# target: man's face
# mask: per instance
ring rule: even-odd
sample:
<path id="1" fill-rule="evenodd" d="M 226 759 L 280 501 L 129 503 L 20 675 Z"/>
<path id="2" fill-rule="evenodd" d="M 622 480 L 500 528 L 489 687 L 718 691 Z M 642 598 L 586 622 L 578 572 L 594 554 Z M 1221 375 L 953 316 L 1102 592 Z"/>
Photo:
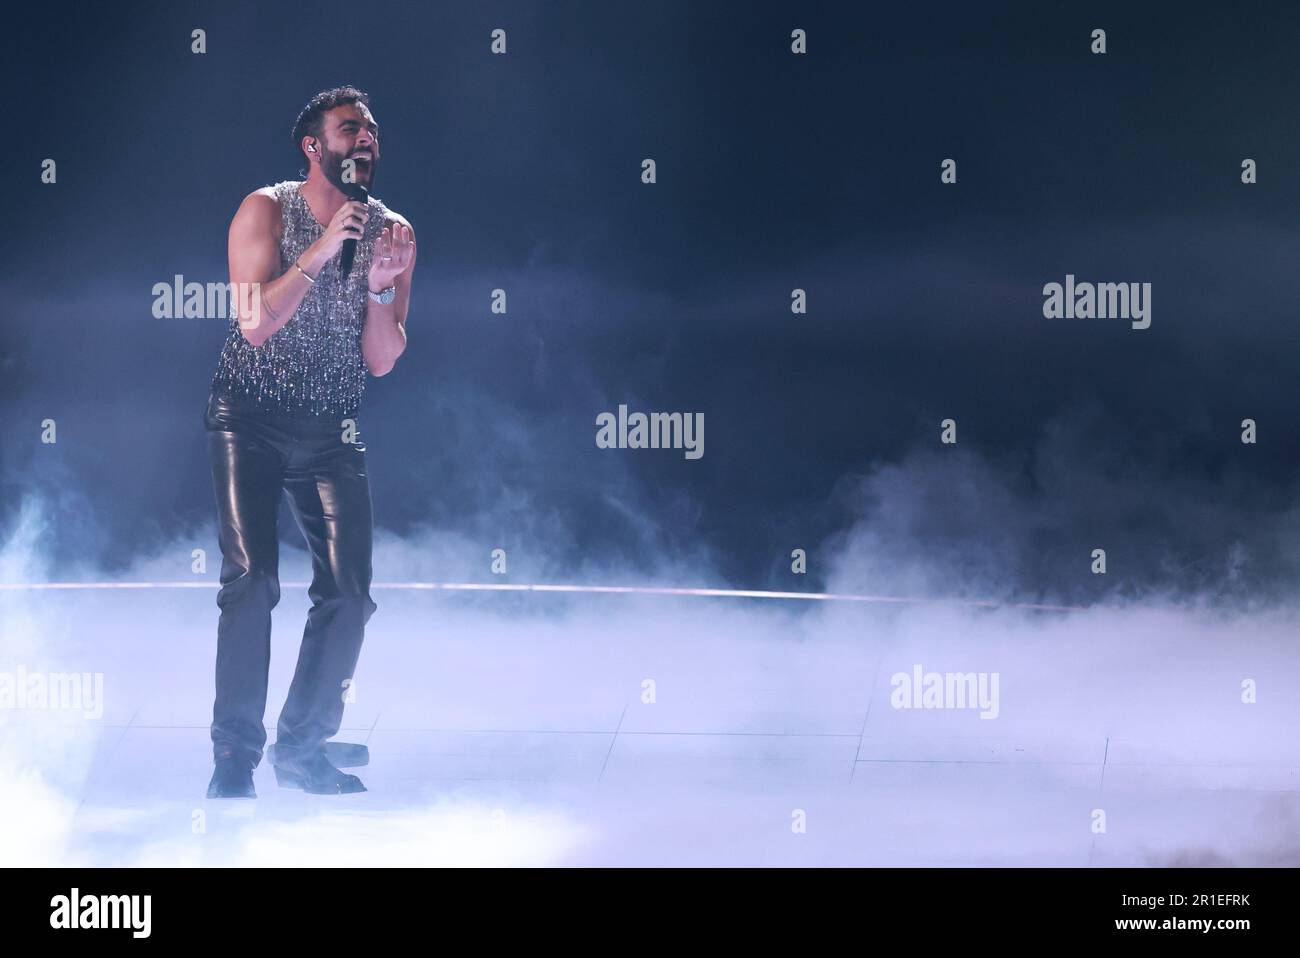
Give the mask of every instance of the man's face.
<path id="1" fill-rule="evenodd" d="M 368 109 L 359 102 L 336 107 L 325 113 L 321 141 L 321 169 L 327 180 L 343 192 L 347 192 L 348 183 L 345 179 L 345 161 L 352 159 L 353 181 L 372 190 L 379 158 L 378 127 Z"/>

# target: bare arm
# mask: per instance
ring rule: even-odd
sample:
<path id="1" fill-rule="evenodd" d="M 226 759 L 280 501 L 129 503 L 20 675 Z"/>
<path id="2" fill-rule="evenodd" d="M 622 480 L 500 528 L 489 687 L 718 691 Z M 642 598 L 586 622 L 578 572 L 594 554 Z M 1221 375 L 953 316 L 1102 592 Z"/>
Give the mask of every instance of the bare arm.
<path id="1" fill-rule="evenodd" d="M 228 256 L 231 281 L 236 291 L 239 324 L 244 337 L 254 346 L 262 345 L 290 320 L 312 285 L 312 280 L 292 266 L 283 274 L 279 275 L 280 255 L 275 233 L 279 215 L 278 204 L 269 191 L 258 190 L 246 197 L 231 223 L 228 240 Z M 321 238 L 306 249 L 296 262 L 314 279 L 320 270 L 339 250 L 344 239 L 359 237 L 367 214 L 360 203 L 346 203 L 338 212 Z"/>
<path id="2" fill-rule="evenodd" d="M 414 231 L 403 217 L 393 214 L 396 222 L 385 228 L 375 246 L 369 278 L 369 290 L 379 292 L 390 285 L 395 286 L 395 297 L 392 303 L 384 305 L 368 298 L 366 318 L 362 336 L 362 352 L 371 375 L 382 376 L 390 372 L 407 345 L 405 324 L 409 308 L 411 282 L 416 254 Z"/>

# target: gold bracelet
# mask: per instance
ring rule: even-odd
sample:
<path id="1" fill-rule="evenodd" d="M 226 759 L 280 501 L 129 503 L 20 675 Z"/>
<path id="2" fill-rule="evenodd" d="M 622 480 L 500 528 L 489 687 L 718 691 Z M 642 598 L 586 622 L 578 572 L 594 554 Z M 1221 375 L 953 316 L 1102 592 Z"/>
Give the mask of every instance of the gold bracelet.
<path id="1" fill-rule="evenodd" d="M 296 260 L 293 266 L 314 285 L 317 280 L 312 277 L 304 270 L 303 270 Z"/>

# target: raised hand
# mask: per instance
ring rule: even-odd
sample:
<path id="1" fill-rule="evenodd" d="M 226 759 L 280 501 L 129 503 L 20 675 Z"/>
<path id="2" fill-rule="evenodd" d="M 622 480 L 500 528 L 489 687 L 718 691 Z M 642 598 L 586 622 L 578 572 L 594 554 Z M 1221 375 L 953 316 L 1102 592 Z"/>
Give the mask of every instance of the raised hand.
<path id="1" fill-rule="evenodd" d="M 375 244 L 369 276 L 371 290 L 378 291 L 394 285 L 394 279 L 410 265 L 415 255 L 415 239 L 410 227 L 400 224 L 391 224 L 383 229 Z"/>

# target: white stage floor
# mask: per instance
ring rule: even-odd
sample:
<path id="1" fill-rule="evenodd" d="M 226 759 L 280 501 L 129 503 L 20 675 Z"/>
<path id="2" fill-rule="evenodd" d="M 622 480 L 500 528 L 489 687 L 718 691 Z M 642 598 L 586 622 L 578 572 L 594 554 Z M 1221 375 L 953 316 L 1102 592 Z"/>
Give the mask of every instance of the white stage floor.
<path id="1" fill-rule="evenodd" d="M 378 865 L 1119 866 L 1300 864 L 1300 657 L 1295 616 L 1278 612 L 1234 619 L 1175 609 L 1097 609 L 1076 613 L 699 598 L 453 594 L 376 589 L 373 616 L 340 740 L 367 743 L 372 764 L 356 770 L 371 791 L 329 798 L 278 788 L 266 761 L 256 770 L 256 801 L 208 801 L 216 589 L 0 592 L 6 637 L 0 671 L 103 673 L 103 717 L 67 710 L 0 708 L 0 864 L 77 866 Z M 981 720 L 978 710 L 892 708 L 891 676 L 918 666 L 937 671 L 998 673 L 998 717 Z M 304 588 L 287 586 L 275 614 L 268 742 L 289 681 L 308 604 Z M 1256 682 L 1257 703 L 1242 703 L 1244 680 Z"/>

